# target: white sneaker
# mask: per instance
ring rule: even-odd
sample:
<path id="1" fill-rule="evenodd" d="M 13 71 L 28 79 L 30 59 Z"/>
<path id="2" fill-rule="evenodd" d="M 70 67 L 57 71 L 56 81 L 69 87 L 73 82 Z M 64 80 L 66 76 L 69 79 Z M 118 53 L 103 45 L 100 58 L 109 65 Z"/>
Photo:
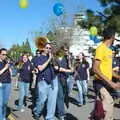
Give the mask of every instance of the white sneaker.
<path id="1" fill-rule="evenodd" d="M 24 109 L 20 109 L 20 112 L 24 112 Z"/>

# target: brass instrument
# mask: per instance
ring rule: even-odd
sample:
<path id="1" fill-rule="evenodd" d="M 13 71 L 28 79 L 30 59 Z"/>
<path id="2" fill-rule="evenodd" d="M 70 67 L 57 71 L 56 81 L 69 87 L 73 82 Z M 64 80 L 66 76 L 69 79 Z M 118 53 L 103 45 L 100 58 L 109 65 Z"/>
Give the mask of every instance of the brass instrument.
<path id="1" fill-rule="evenodd" d="M 60 49 L 56 51 L 56 56 L 55 54 L 56 58 L 56 59 L 60 59 L 63 58 L 64 54 L 62 49 Z"/>
<path id="2" fill-rule="evenodd" d="M 46 43 L 50 43 L 50 42 L 47 37 L 41 36 L 40 36 L 36 38 L 35 43 L 36 47 L 41 51 L 43 51 L 43 47 L 44 48 Z"/>
<path id="3" fill-rule="evenodd" d="M 22 60 L 20 60 L 16 62 L 15 64 L 19 70 L 20 69 L 23 67 L 24 63 Z"/>
<path id="4" fill-rule="evenodd" d="M 23 61 L 19 61 L 18 68 L 21 69 L 23 67 L 24 63 Z"/>

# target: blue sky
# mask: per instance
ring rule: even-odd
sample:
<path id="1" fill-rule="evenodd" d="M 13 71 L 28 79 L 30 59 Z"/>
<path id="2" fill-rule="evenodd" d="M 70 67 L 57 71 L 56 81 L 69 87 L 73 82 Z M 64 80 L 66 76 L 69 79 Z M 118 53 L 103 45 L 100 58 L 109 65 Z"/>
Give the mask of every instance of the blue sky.
<path id="1" fill-rule="evenodd" d="M 49 22 L 53 17 L 57 17 L 53 12 L 53 7 L 55 3 L 59 2 L 63 4 L 64 6 L 64 8 L 70 17 L 71 15 L 77 11 L 76 9 L 78 5 L 81 6 L 82 6 L 87 9 L 89 8 L 95 10 L 100 10 L 102 9 L 100 5 L 97 1 L 98 0 L 28 0 L 29 4 L 28 8 L 24 9 L 21 9 L 19 6 L 19 0 L 0 0 L 0 47 L 6 47 L 8 50 L 13 44 L 18 43 L 20 44 L 28 38 L 33 49 L 34 49 L 34 39 L 33 41 L 34 36 L 33 32 L 41 30 L 41 27 L 43 30 L 47 30 L 49 27 Z"/>

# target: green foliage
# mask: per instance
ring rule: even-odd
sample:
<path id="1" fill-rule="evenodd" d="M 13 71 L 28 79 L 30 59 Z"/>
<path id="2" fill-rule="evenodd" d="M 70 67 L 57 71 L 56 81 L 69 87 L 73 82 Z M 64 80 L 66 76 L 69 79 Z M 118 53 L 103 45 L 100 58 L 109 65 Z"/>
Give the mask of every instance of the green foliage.
<path id="1" fill-rule="evenodd" d="M 93 11 L 89 9 L 85 11 L 87 12 L 86 13 L 87 19 L 83 20 L 78 23 L 82 28 L 86 28 L 88 29 L 92 26 L 94 25 L 95 26 L 98 28 L 98 33 L 100 36 L 104 28 L 109 27 L 111 27 L 117 30 L 116 31 L 119 35 L 120 33 L 120 20 L 119 22 L 120 16 L 120 0 L 98 0 L 103 8 L 103 12 L 99 11 L 95 12 L 97 11 Z"/>
<path id="2" fill-rule="evenodd" d="M 56 37 L 55 32 L 49 31 L 47 34 L 47 38 L 51 41 L 57 40 L 56 39 Z"/>
<path id="3" fill-rule="evenodd" d="M 8 53 L 8 57 L 12 59 L 13 60 L 18 60 L 22 54 L 23 53 L 30 53 L 28 54 L 32 55 L 32 53 L 30 45 L 28 40 L 27 38 L 25 44 L 23 41 L 22 45 L 16 44 L 15 44 L 9 49 Z"/>

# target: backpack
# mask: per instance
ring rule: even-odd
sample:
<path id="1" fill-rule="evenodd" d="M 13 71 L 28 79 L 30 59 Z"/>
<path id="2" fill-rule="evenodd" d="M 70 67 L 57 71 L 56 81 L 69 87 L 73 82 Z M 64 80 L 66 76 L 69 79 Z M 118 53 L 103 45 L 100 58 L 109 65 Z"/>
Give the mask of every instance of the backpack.
<path id="1" fill-rule="evenodd" d="M 98 99 L 96 99 L 95 104 L 94 110 L 92 112 L 90 118 L 90 120 L 100 120 L 104 118 L 105 116 L 105 110 L 104 112 L 102 101 Z"/>

